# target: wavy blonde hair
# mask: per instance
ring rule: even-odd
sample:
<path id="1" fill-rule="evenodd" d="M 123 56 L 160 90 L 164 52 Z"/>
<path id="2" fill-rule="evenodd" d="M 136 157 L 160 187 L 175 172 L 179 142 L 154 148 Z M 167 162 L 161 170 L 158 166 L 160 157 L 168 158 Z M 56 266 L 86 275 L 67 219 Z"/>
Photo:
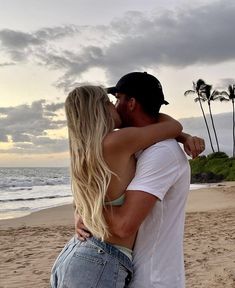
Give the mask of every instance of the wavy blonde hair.
<path id="1" fill-rule="evenodd" d="M 65 109 L 67 120 L 69 139 L 69 145 L 71 161 L 71 183 L 76 212 L 81 216 L 85 225 L 92 234 L 96 237 L 103 239 L 109 235 L 108 228 L 103 213 L 105 199 L 108 186 L 110 182 L 112 173 L 105 162 L 103 156 L 102 142 L 105 136 L 114 129 L 114 122 L 111 116 L 109 107 L 110 101 L 104 89 L 98 86 L 80 86 L 69 93 L 65 103 Z"/>

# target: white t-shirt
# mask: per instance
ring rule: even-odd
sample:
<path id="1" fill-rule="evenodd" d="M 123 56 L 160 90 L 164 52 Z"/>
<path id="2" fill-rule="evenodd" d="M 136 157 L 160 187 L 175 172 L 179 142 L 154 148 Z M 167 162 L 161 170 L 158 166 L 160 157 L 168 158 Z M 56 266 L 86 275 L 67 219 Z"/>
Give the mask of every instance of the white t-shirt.
<path id="1" fill-rule="evenodd" d="M 181 288 L 185 287 L 183 243 L 185 212 L 185 204 L 189 190 L 190 180 L 190 170 L 187 158 L 178 144 L 175 140 L 170 139 L 155 144 L 148 148 L 138 155 L 138 159 L 135 177 L 129 185 L 127 190 L 140 190 L 155 195 L 158 199 L 152 210 L 141 225 L 139 229 L 134 249 L 134 277 L 130 287 L 135 288 Z"/>

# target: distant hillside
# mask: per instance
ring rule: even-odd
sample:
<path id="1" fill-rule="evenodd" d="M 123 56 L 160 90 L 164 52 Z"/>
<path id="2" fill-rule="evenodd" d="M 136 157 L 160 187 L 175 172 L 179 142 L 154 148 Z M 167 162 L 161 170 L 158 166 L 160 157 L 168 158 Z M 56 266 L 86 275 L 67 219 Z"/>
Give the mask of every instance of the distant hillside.
<path id="1" fill-rule="evenodd" d="M 224 181 L 235 181 L 235 158 L 229 158 L 228 155 L 223 152 L 217 152 L 204 156 L 200 156 L 193 160 L 189 160 L 191 168 L 192 174 L 191 179 L 191 183 L 208 183 Z"/>
<path id="2" fill-rule="evenodd" d="M 219 143 L 220 147 L 220 151 L 223 151 L 230 156 L 232 156 L 233 145 L 232 118 L 232 113 L 222 113 L 213 115 Z M 203 117 L 194 117 L 190 118 L 184 118 L 179 120 L 182 125 L 183 125 L 184 131 L 192 135 L 195 135 L 204 138 L 206 144 L 206 148 L 204 152 L 206 156 L 207 155 L 213 152 L 210 146 L 208 135 Z M 206 114 L 208 121 L 208 125 L 211 132 L 212 130 L 211 122 L 208 114 Z M 212 135 L 212 140 L 214 148 L 216 149 L 216 145 L 214 137 Z"/>

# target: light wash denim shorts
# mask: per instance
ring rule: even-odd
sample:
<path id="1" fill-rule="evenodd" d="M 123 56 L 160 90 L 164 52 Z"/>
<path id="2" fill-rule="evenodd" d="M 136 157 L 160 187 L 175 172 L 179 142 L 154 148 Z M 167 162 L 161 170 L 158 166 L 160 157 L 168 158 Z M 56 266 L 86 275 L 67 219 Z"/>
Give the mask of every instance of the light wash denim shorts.
<path id="1" fill-rule="evenodd" d="M 128 257 L 115 247 L 105 242 L 103 242 L 93 237 L 83 242 L 80 241 L 74 236 L 65 246 L 61 252 L 53 265 L 50 282 L 52 288 L 121 288 L 128 287 L 133 274 L 133 269 L 131 260 Z"/>

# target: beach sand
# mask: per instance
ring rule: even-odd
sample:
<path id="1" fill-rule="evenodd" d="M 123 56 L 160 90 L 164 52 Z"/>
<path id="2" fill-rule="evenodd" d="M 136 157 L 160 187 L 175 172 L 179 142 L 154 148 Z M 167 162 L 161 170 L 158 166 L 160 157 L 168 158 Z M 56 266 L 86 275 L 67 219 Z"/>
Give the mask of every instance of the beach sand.
<path id="1" fill-rule="evenodd" d="M 191 191 L 189 197 L 187 204 L 185 235 L 185 251 L 186 285 L 187 288 L 235 288 L 235 182 L 228 182 L 205 188 Z M 22 218 L 0 221 L 0 288 L 27 288 L 32 287 L 43 288 L 49 287 L 50 269 L 56 257 L 66 242 L 72 236 L 74 231 L 73 224 L 73 212 L 71 204 L 59 207 L 43 210 Z"/>

